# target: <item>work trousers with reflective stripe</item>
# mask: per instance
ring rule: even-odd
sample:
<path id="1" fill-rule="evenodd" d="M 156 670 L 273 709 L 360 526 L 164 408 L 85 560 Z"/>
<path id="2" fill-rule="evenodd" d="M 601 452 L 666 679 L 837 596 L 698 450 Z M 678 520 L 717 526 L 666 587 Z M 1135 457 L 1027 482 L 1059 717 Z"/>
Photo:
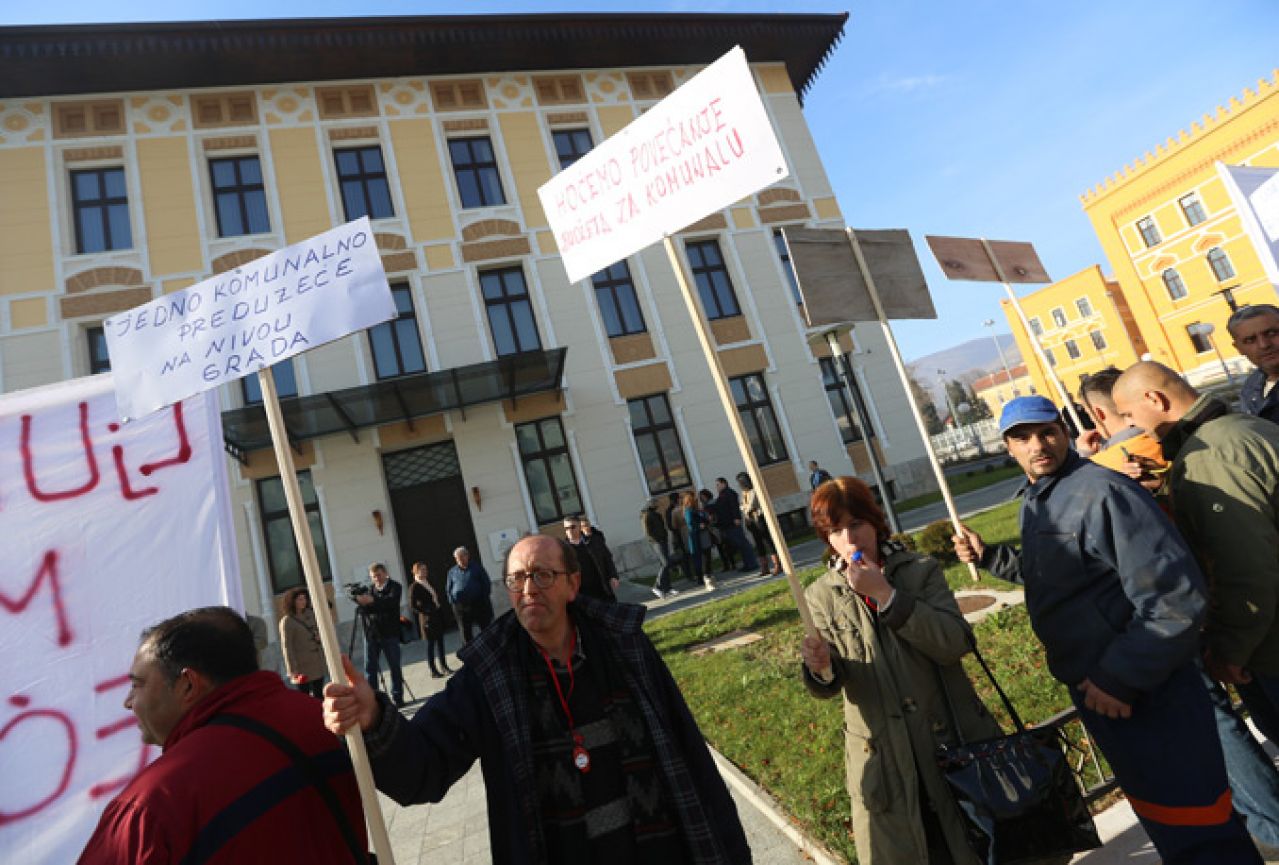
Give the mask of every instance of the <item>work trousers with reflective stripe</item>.
<path id="1" fill-rule="evenodd" d="M 1196 666 L 1187 663 L 1156 689 L 1136 700 L 1130 719 L 1109 719 L 1083 707 L 1082 694 L 1072 689 L 1072 695 L 1086 729 L 1110 765 L 1119 784 L 1165 865 L 1261 865 L 1262 861 L 1239 816 L 1234 812 L 1211 702 Z"/>

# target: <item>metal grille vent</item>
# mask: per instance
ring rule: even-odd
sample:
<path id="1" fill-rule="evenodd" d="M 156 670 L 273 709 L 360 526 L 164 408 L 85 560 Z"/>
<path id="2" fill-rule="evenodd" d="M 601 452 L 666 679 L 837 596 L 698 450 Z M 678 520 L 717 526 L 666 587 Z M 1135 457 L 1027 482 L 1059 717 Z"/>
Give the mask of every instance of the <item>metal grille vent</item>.
<path id="1" fill-rule="evenodd" d="M 452 442 L 438 444 L 390 454 L 383 456 L 388 490 L 401 489 L 460 475 L 460 465 L 455 447 Z"/>

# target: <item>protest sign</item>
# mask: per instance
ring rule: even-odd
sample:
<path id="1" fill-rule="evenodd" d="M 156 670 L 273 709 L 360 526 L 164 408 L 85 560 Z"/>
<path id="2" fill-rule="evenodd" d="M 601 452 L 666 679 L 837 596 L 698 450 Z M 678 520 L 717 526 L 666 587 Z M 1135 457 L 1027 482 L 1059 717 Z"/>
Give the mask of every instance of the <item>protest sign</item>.
<path id="1" fill-rule="evenodd" d="M 104 330 L 116 384 L 120 418 L 136 418 L 181 399 L 252 373 L 313 347 L 393 318 L 397 313 L 368 219 L 364 217 L 104 320 Z"/>
<path id="2" fill-rule="evenodd" d="M 160 750 L 143 745 L 134 716 L 121 705 L 129 692 L 128 672 L 142 629 L 181 611 L 206 605 L 227 605 L 242 610 L 217 402 L 212 395 L 199 395 L 131 424 L 118 424 L 110 374 L 0 396 L 0 522 L 4 567 L 0 569 L 0 745 L 0 861 L 62 865 L 75 861 L 106 805 Z"/>
<path id="3" fill-rule="evenodd" d="M 1242 166 L 1231 166 L 1217 161 L 1216 168 L 1226 187 L 1238 213 L 1244 229 L 1251 241 L 1269 282 L 1279 289 L 1279 168 Z"/>
<path id="4" fill-rule="evenodd" d="M 570 281 L 577 281 L 746 196 L 787 177 L 786 162 L 741 48 L 737 46 L 610 138 L 544 184 L 538 192 Z"/>

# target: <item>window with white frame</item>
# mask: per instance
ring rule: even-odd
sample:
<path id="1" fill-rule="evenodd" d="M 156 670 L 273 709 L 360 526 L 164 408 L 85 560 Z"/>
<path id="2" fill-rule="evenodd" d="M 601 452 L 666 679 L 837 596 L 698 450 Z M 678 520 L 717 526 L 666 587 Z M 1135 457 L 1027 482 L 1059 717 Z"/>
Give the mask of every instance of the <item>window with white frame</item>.
<path id="1" fill-rule="evenodd" d="M 1107 348 L 1107 344 L 1103 334 L 1100 330 L 1092 330 L 1089 335 L 1093 345 L 1099 351 L 1105 350 Z"/>
<path id="2" fill-rule="evenodd" d="M 1066 340 L 1064 344 L 1068 355 L 1072 360 L 1077 359 L 1081 356 L 1081 352 L 1074 340 Z"/>
<path id="3" fill-rule="evenodd" d="M 1148 248 L 1152 247 L 1160 243 L 1162 239 L 1159 231 L 1153 217 L 1147 216 L 1137 221 L 1137 227 L 1144 244 Z"/>
<path id="4" fill-rule="evenodd" d="M 629 400 L 628 405 L 632 434 L 640 459 L 649 493 L 654 495 L 689 486 L 691 482 L 679 435 L 666 394 L 662 393 Z"/>
<path id="5" fill-rule="evenodd" d="M 1161 277 L 1170 299 L 1177 300 L 1187 297 L 1188 292 L 1183 279 L 1179 273 L 1175 268 L 1168 268 L 1162 272 Z"/>
<path id="6" fill-rule="evenodd" d="M 1058 327 L 1065 327 L 1067 323 L 1067 319 L 1064 310 L 1059 307 L 1051 310 L 1051 316 L 1055 326 Z"/>
<path id="7" fill-rule="evenodd" d="M 1076 300 L 1075 304 L 1080 317 L 1085 318 L 1091 316 L 1093 311 L 1089 299 L 1086 297 L 1081 297 Z"/>
<path id="8" fill-rule="evenodd" d="M 1043 335 L 1043 327 L 1038 317 L 1033 317 L 1028 320 L 1031 332 L 1037 337 Z"/>
<path id="9" fill-rule="evenodd" d="M 584 511 L 561 419 L 557 416 L 514 426 L 519 451 L 538 526 L 547 524 Z"/>
<path id="10" fill-rule="evenodd" d="M 304 576 L 281 479 L 277 476 L 258 480 L 256 486 L 269 570 L 273 591 L 277 594 L 304 583 Z M 297 480 L 300 488 L 305 511 L 322 577 L 326 582 L 333 578 L 322 522 L 320 507 L 309 470 L 297 471 Z"/>
<path id="11" fill-rule="evenodd" d="M 1197 194 L 1190 193 L 1181 197 L 1178 202 L 1188 225 L 1192 227 L 1206 221 L 1206 212 Z"/>
<path id="12" fill-rule="evenodd" d="M 761 466 L 779 463 L 787 459 L 787 451 L 762 372 L 730 378 L 730 387 L 755 458 Z"/>
<path id="13" fill-rule="evenodd" d="M 397 317 L 367 329 L 377 378 L 384 379 L 425 372 L 426 365 L 410 287 L 407 283 L 394 283 L 391 288 L 397 311 Z"/>
<path id="14" fill-rule="evenodd" d="M 124 170 L 121 166 L 70 171 L 70 177 L 76 246 L 76 252 L 81 254 L 111 251 L 132 248 L 132 241 Z"/>
<path id="15" fill-rule="evenodd" d="M 1219 247 L 1215 247 L 1207 253 L 1207 261 L 1215 278 L 1219 282 L 1232 278 L 1236 275 L 1231 261 L 1227 253 Z"/>

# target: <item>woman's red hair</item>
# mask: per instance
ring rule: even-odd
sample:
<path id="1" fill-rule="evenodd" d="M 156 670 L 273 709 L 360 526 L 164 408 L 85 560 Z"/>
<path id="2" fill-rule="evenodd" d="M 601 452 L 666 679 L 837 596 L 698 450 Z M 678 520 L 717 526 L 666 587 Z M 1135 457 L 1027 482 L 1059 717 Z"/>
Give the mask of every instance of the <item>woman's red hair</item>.
<path id="1" fill-rule="evenodd" d="M 882 543 L 888 540 L 891 534 L 886 518 L 877 504 L 869 487 L 862 481 L 852 476 L 842 476 L 822 483 L 812 493 L 810 503 L 813 526 L 820 540 L 829 545 L 828 538 L 829 531 L 837 526 L 848 516 L 865 521 L 875 529 L 878 541 Z"/>

